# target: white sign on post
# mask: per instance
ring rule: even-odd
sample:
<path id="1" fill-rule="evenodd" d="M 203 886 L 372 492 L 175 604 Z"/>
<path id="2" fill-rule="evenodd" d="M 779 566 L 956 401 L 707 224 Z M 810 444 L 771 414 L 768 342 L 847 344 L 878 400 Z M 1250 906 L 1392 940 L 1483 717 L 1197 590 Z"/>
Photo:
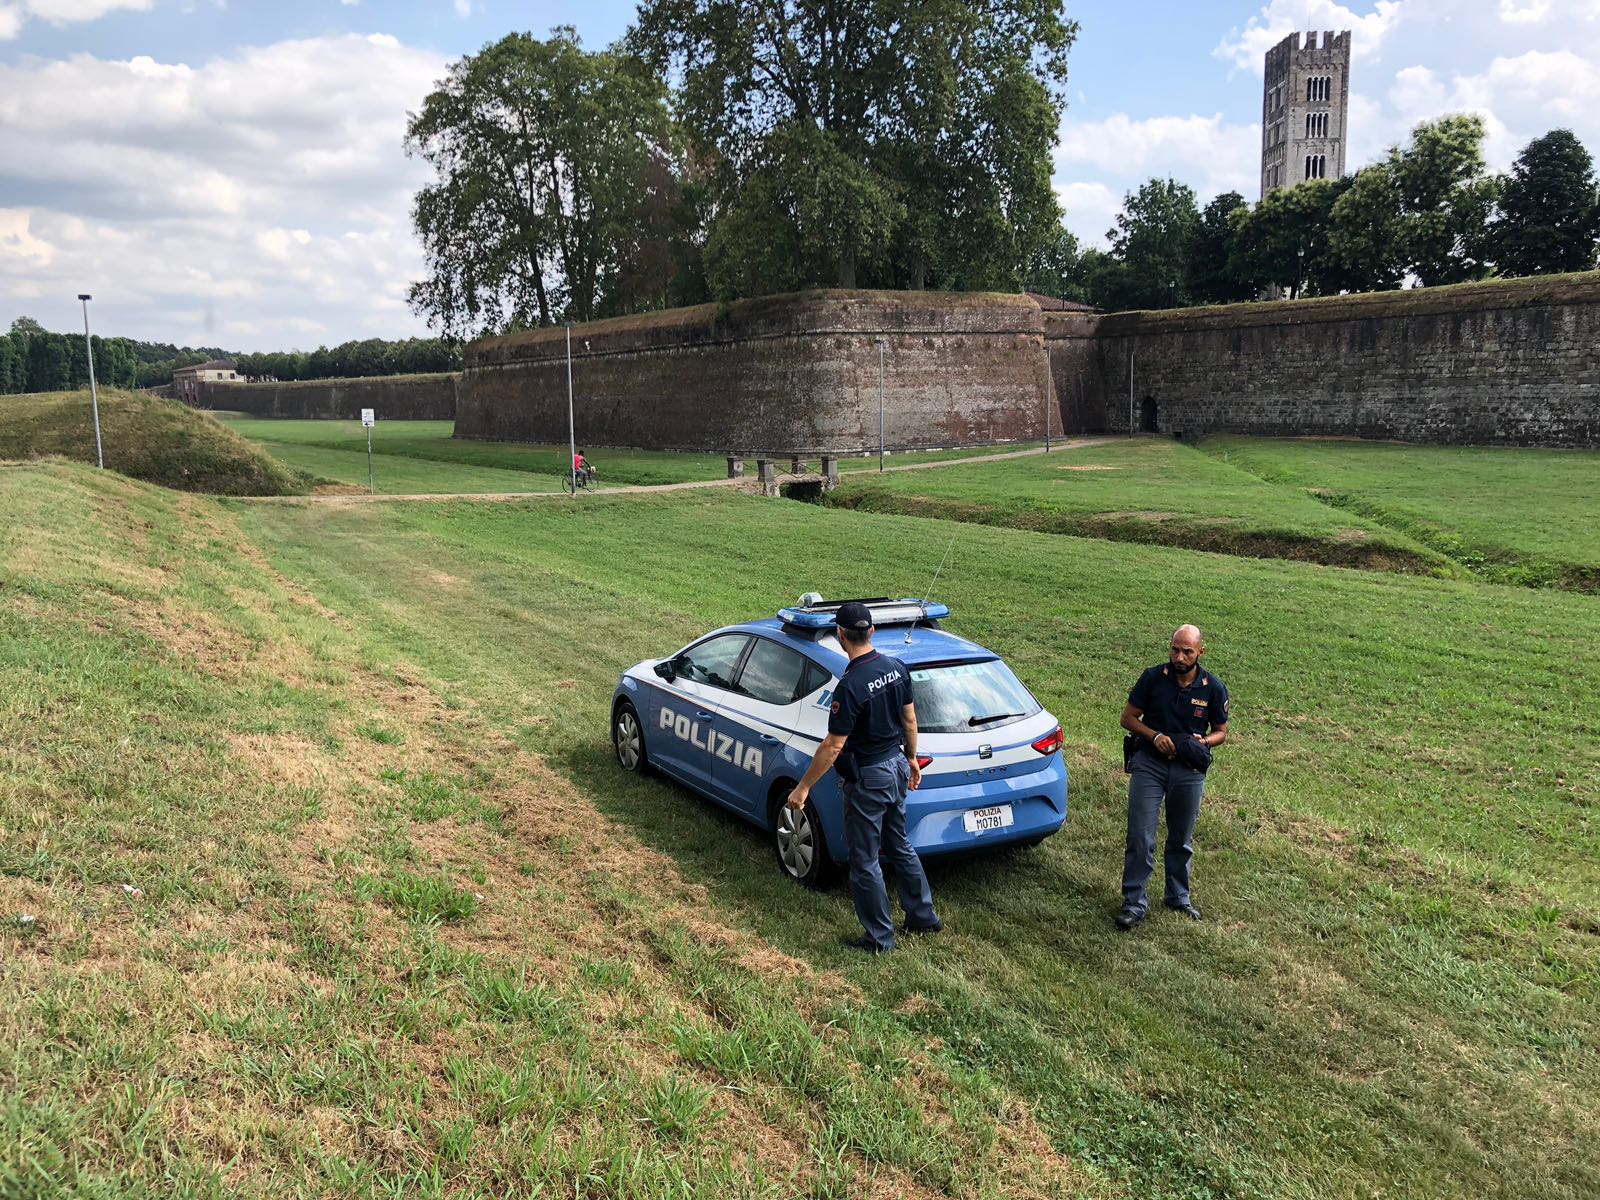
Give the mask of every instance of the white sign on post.
<path id="1" fill-rule="evenodd" d="M 361 411 L 361 417 L 362 425 L 367 428 L 372 428 L 375 424 L 375 410 L 370 408 L 363 408 Z"/>

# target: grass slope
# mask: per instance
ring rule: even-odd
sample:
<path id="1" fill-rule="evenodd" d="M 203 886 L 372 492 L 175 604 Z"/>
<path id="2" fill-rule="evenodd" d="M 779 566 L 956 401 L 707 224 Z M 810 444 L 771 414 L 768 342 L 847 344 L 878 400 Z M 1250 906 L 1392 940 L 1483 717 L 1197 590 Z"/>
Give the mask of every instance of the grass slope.
<path id="1" fill-rule="evenodd" d="M 116 475 L 58 463 L 0 468 L 0 1077 L 0 1196 L 147 1197 L 302 1196 L 981 1197 L 1105 1194 L 1095 1180 L 1055 1152 L 1011 1088 L 959 1062 L 837 972 L 775 950 L 702 883 L 595 806 L 540 754 L 526 750 L 472 693 L 372 650 L 364 623 L 332 610 L 270 565 L 217 501 L 149 489 Z M 573 695 L 560 657 L 523 682 L 539 710 Z M 417 577 L 428 591 L 457 594 L 441 566 Z"/>
<path id="2" fill-rule="evenodd" d="M 844 481 L 827 499 L 829 505 L 867 511 L 945 518 L 1011 528 L 1177 546 L 1244 556 L 1279 558 L 1412 572 L 1450 571 L 1448 558 L 1413 539 L 1362 517 L 1333 512 L 1308 496 L 1269 484 L 1184 444 L 1164 439 L 1140 439 L 1076 449 L 1034 458 Z"/>
<path id="3" fill-rule="evenodd" d="M 1447 448 L 1372 442 L 1215 437 L 1202 443 L 1205 451 L 1268 482 L 1310 491 L 1325 503 L 1360 514 L 1421 541 L 1477 573 L 1506 582 L 1600 590 L 1600 538 L 1595 531 L 1595 515 L 1600 512 L 1600 453 L 1510 448 Z"/>
<path id="4" fill-rule="evenodd" d="M 105 466 L 130 477 L 181 490 L 234 495 L 286 495 L 305 490 L 301 481 L 262 451 L 206 414 L 189 408 L 176 401 L 117 389 L 101 389 L 98 396 Z M 97 460 L 90 393 L 84 391 L 0 396 L 0 459 L 23 460 L 57 455 L 92 464 Z"/>
<path id="5" fill-rule="evenodd" d="M 341 615 L 372 661 L 414 663 L 564 781 L 564 804 L 579 827 L 602 820 L 628 832 L 705 889 L 708 905 L 811 972 L 845 972 L 882 1032 L 923 1047 L 938 1070 L 1014 1094 L 1059 1151 L 1090 1170 L 1073 1188 L 1144 1197 L 1369 1196 L 1588 1197 L 1600 1190 L 1600 1013 L 1599 726 L 1579 680 L 1600 671 L 1600 612 L 1587 597 L 1192 553 L 723 496 L 612 498 L 575 506 L 436 504 L 381 509 L 252 508 L 241 517 L 273 562 Z M 778 878 L 762 836 L 669 784 L 622 776 L 605 740 L 607 702 L 619 668 L 721 623 L 772 610 L 804 589 L 863 594 L 917 593 L 953 538 L 939 596 L 955 604 L 954 627 L 1002 651 L 1065 724 L 1073 773 L 1073 815 L 1067 829 L 1035 852 L 937 866 L 932 881 L 949 932 L 880 961 L 852 961 L 834 943 L 853 924 L 847 893 L 807 894 Z M 1199 928 L 1159 914 L 1131 938 L 1112 931 L 1125 804 L 1115 721 L 1129 685 L 1180 618 L 1199 621 L 1235 698 L 1235 740 L 1222 752 L 1200 823 L 1196 895 L 1210 918 Z M 734 1062 L 763 1041 L 744 1010 L 712 1009 Z M 567 848 L 587 861 L 587 834 Z"/>

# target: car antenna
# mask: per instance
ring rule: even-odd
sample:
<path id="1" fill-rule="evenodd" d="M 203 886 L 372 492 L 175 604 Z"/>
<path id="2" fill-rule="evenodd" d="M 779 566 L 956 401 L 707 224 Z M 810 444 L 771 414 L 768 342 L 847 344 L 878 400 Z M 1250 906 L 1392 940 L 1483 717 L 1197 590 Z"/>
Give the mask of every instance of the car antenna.
<path id="1" fill-rule="evenodd" d="M 926 612 L 927 606 L 933 590 L 948 558 L 956 537 L 953 533 L 939 565 L 934 574 L 924 598 L 919 607 L 918 615 L 909 627 L 903 644 L 910 644 L 915 628 Z"/>

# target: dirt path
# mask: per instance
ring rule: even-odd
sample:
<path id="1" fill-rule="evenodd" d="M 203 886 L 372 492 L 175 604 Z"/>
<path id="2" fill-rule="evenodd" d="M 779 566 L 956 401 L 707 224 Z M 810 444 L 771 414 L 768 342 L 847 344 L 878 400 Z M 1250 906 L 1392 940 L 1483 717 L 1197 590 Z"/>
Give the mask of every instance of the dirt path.
<path id="1" fill-rule="evenodd" d="M 259 503 L 330 505 L 334 506 L 401 501 L 439 501 L 443 500 L 508 501 L 534 499 L 566 499 L 565 492 L 540 492 L 377 494 L 344 494 L 238 498 Z M 760 490 L 760 484 L 752 475 L 738 478 L 690 481 L 656 485 L 622 485 L 605 487 L 595 494 L 610 495 L 672 492 L 693 489 L 726 488 L 755 492 Z M 886 467 L 886 472 L 900 472 L 958 466 L 1043 455 L 1047 452 L 1042 447 L 928 462 L 909 463 Z M 1052 445 L 1050 452 L 1080 449 L 1125 440 L 1120 437 L 1071 438 Z M 776 477 L 777 484 L 818 479 L 817 473 L 779 473 Z M 871 472 L 849 472 L 841 477 L 846 479 Z"/>

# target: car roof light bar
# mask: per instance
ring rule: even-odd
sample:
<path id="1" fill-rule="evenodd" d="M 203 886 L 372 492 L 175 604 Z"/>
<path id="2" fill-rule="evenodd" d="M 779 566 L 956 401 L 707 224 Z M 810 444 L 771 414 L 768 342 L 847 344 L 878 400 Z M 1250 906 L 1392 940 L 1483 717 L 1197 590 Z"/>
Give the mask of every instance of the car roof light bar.
<path id="1" fill-rule="evenodd" d="M 875 625 L 879 627 L 935 620 L 950 616 L 949 606 L 942 603 L 927 603 L 915 597 L 899 599 L 877 598 L 858 600 L 869 608 Z M 809 594 L 801 599 L 806 602 L 799 606 L 779 609 L 777 615 L 784 623 L 802 629 L 832 629 L 836 623 L 838 608 L 847 601 L 824 601 Z"/>

